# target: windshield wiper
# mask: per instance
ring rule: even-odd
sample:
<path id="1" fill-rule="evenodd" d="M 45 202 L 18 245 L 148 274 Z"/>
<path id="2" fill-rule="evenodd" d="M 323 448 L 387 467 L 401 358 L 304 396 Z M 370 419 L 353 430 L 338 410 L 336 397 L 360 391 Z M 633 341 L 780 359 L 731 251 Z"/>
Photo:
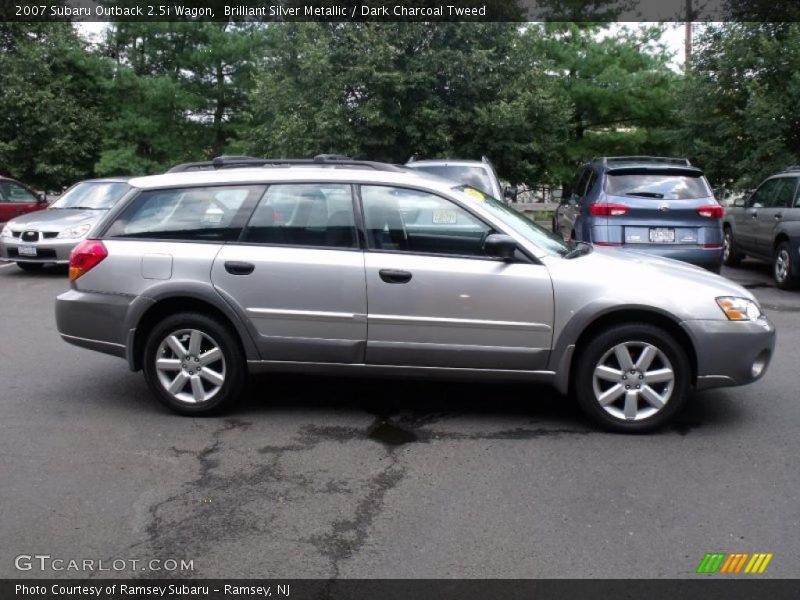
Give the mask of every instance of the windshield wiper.
<path id="1" fill-rule="evenodd" d="M 86 206 L 71 206 L 69 207 L 63 207 L 66 208 L 74 209 L 89 210 L 100 210 L 100 209 L 96 207 Z"/>
<path id="2" fill-rule="evenodd" d="M 626 192 L 626 196 L 648 197 L 651 198 L 663 199 L 665 194 L 660 193 L 645 191 L 632 191 L 630 192 Z"/>
<path id="3" fill-rule="evenodd" d="M 588 254 L 593 251 L 593 246 L 587 242 L 579 241 L 573 241 L 574 246 L 568 253 L 564 255 L 564 259 L 569 259 L 581 256 Z"/>

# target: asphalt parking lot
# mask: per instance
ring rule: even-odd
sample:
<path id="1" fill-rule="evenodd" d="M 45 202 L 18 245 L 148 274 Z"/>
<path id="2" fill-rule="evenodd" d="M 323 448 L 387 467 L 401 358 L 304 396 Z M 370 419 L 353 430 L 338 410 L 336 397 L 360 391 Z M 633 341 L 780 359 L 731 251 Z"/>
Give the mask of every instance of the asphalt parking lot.
<path id="1" fill-rule="evenodd" d="M 172 415 L 149 395 L 141 374 L 129 372 L 124 361 L 67 345 L 56 334 L 52 299 L 67 286 L 64 268 L 25 274 L 13 266 L 0 266 L 0 531 L 0 577 L 154 576 L 233 577 L 489 578 L 586 577 L 632 578 L 691 577 L 706 552 L 769 552 L 775 555 L 763 577 L 800 577 L 800 396 L 797 378 L 800 349 L 800 292 L 785 292 L 772 287 L 768 267 L 749 261 L 722 273 L 752 289 L 778 327 L 778 347 L 768 375 L 752 386 L 697 393 L 674 426 L 650 436 L 622 436 L 595 431 L 571 404 L 546 387 L 262 376 L 237 412 L 222 418 L 189 418 Z M 15 556 L 41 554 L 68 560 L 193 560 L 193 570 L 98 572 L 16 570 Z"/>

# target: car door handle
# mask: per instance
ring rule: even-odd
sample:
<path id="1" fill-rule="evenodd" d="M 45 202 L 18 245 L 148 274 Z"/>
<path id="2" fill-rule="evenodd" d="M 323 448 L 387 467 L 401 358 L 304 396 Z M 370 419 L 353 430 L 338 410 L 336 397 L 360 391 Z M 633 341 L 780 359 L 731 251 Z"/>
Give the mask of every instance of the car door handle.
<path id="1" fill-rule="evenodd" d="M 782 219 L 782 213 L 776 213 L 774 216 L 775 219 L 778 220 Z"/>
<path id="2" fill-rule="evenodd" d="M 247 262 L 237 261 L 226 261 L 224 264 L 225 270 L 229 273 L 233 275 L 248 275 L 252 273 L 255 269 L 255 265 L 251 263 Z"/>
<path id="3" fill-rule="evenodd" d="M 394 284 L 401 284 L 406 283 L 412 279 L 412 273 L 400 270 L 383 269 L 379 271 L 380 277 L 384 282 Z"/>
<path id="4" fill-rule="evenodd" d="M 758 218 L 758 212 L 756 211 L 754 211 L 750 213 L 751 218 L 754 219 Z"/>

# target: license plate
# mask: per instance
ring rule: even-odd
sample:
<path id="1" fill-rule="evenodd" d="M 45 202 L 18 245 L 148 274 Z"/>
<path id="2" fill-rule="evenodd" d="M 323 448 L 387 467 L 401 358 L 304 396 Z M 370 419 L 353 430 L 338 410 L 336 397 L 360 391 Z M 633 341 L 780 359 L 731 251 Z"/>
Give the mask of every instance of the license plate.
<path id="1" fill-rule="evenodd" d="M 650 243 L 673 243 L 675 239 L 675 232 L 673 228 L 651 228 L 649 232 Z"/>
<path id="2" fill-rule="evenodd" d="M 457 212 L 453 210 L 434 210 L 433 213 L 433 220 L 432 218 L 434 224 L 457 224 Z"/>
<path id="3" fill-rule="evenodd" d="M 37 256 L 37 250 L 35 246 L 28 245 L 18 246 L 18 254 L 21 256 L 33 256 L 33 257 Z"/>

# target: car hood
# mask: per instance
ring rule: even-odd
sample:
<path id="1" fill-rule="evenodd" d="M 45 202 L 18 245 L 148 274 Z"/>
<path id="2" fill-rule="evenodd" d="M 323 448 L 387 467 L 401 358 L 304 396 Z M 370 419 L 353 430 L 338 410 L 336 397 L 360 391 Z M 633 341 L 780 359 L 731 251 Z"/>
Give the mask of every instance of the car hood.
<path id="1" fill-rule="evenodd" d="M 715 298 L 723 296 L 741 297 L 756 301 L 753 294 L 735 282 L 701 268 L 679 261 L 628 250 L 596 247 L 590 254 L 570 259 L 548 257 L 546 263 L 551 273 L 557 305 L 574 312 L 589 304 L 601 304 L 609 306 L 630 306 L 651 307 L 674 315 L 682 320 L 697 319 L 725 319 L 724 315 L 715 302 Z"/>
<path id="2" fill-rule="evenodd" d="M 45 231 L 59 231 L 77 225 L 85 223 L 96 223 L 107 211 L 103 210 L 57 209 L 51 208 L 16 217 L 7 223 L 13 230 L 30 229 Z"/>

